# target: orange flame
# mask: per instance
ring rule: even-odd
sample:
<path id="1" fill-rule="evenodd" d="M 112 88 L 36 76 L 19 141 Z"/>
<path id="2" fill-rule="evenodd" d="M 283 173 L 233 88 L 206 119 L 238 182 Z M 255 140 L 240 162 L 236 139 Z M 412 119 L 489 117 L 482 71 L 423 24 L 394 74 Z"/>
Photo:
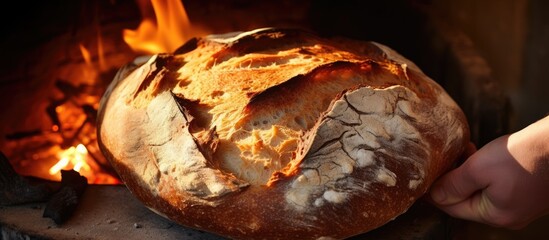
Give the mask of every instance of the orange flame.
<path id="1" fill-rule="evenodd" d="M 48 172 L 54 179 L 60 180 L 61 175 L 59 174 L 61 170 L 68 170 L 72 169 L 80 173 L 80 175 L 85 176 L 90 184 L 120 184 L 120 181 L 116 178 L 99 170 L 97 164 L 95 164 L 87 148 L 82 144 L 78 144 L 77 146 L 73 146 L 58 153 L 59 157 L 59 161 L 51 167 Z"/>
<path id="2" fill-rule="evenodd" d="M 190 38 L 205 35 L 206 31 L 195 25 L 191 25 L 191 23 L 181 0 L 136 0 L 140 9 L 143 18 L 140 24 L 136 30 L 125 29 L 122 34 L 124 40 L 135 52 L 148 54 L 165 53 L 173 52 Z M 83 144 L 79 144 L 59 152 L 58 161 L 49 168 L 49 175 L 57 177 L 62 169 L 68 170 L 72 169 L 87 177 L 89 183 L 118 184 L 118 180 L 100 171 L 100 167 L 94 162 L 92 154 L 88 153 L 88 149 Z M 98 66 L 94 64 L 94 60 L 89 50 L 83 44 L 79 44 L 79 48 L 85 63 L 85 70 L 82 75 L 82 79 L 95 79 L 98 71 L 106 69 L 106 64 L 103 53 L 104 51 L 103 40 L 98 27 L 97 48 L 97 56 Z M 63 109 L 60 105 L 56 110 L 59 115 L 64 116 L 70 113 L 64 113 Z M 51 129 L 56 132 L 61 130 L 59 126 L 55 125 Z"/>
<path id="3" fill-rule="evenodd" d="M 67 149 L 60 153 L 60 160 L 54 165 L 49 169 L 49 174 L 54 175 L 58 173 L 63 169 L 73 169 L 78 172 L 82 171 L 80 170 L 90 171 L 91 169 L 87 161 L 88 156 L 88 152 L 86 148 L 83 144 L 78 144 L 77 147 L 73 146 Z"/>
<path id="4" fill-rule="evenodd" d="M 83 44 L 80 43 L 79 46 L 79 48 L 81 52 L 82 56 L 85 61 L 85 63 L 89 66 L 93 65 L 92 64 L 91 55 L 87 48 L 84 47 Z"/>
<path id="5" fill-rule="evenodd" d="M 162 53 L 169 53 L 174 51 L 192 37 L 203 35 L 206 32 L 195 25 L 191 25 L 191 23 L 181 0 L 137 0 L 143 19 L 136 31 L 127 29 L 123 31 L 123 37 L 125 42 L 136 52 L 151 54 Z M 151 4 L 154 11 L 150 11 Z"/>
<path id="6" fill-rule="evenodd" d="M 97 25 L 97 46 L 98 56 L 99 70 L 103 70 L 102 71 L 107 69 L 107 66 L 105 58 L 103 41 L 103 37 L 102 37 L 100 25 Z"/>

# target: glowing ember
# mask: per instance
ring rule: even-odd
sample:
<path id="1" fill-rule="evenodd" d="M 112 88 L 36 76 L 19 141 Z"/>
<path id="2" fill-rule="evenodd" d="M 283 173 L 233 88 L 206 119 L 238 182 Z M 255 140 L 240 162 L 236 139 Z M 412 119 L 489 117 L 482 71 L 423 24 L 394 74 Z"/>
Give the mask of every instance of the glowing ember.
<path id="1" fill-rule="evenodd" d="M 123 30 L 123 36 L 124 40 L 134 51 L 149 54 L 173 52 L 190 38 L 206 34 L 206 32 L 195 25 L 191 24 L 181 0 L 146 0 L 144 1 L 137 1 L 143 18 L 137 30 Z M 150 11 L 151 4 L 154 11 Z"/>

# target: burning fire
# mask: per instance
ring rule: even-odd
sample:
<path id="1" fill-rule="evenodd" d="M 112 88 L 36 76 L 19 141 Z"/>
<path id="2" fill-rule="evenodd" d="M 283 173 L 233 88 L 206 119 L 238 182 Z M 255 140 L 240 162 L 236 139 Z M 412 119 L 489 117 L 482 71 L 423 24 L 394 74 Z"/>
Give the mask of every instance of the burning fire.
<path id="1" fill-rule="evenodd" d="M 69 147 L 68 149 L 60 150 L 57 155 L 59 159 L 59 161 L 49 168 L 48 173 L 51 175 L 53 179 L 60 180 L 60 170 L 75 170 L 88 179 L 88 183 L 97 184 L 118 184 L 120 183 L 118 179 L 102 171 L 101 166 L 99 166 L 84 144 L 81 143 L 77 145 Z"/>
<path id="2" fill-rule="evenodd" d="M 184 43 L 192 37 L 203 35 L 205 31 L 195 25 L 192 26 L 181 0 L 137 0 L 143 18 L 137 30 L 124 30 L 123 33 L 124 40 L 134 51 L 149 54 L 173 52 Z M 153 11 L 150 10 L 152 6 Z"/>
<path id="3" fill-rule="evenodd" d="M 74 145 L 64 149 L 56 148 L 58 161 L 51 165 L 48 172 L 54 179 L 60 179 L 60 171 L 73 169 L 88 178 L 88 183 L 105 184 L 119 184 L 118 180 L 107 173 L 103 172 L 101 164 L 88 149 L 97 145 L 89 139 L 95 139 L 95 124 L 92 129 L 82 129 L 88 122 L 89 113 L 81 109 L 83 105 L 91 107 L 96 111 L 99 103 L 99 98 L 85 99 L 82 95 L 75 101 L 74 99 L 55 107 L 55 118 L 60 122 L 52 124 L 51 131 L 62 134 L 64 142 L 74 143 Z M 124 41 L 137 53 L 154 54 L 174 51 L 190 38 L 203 35 L 205 31 L 191 24 L 181 0 L 137 0 L 143 18 L 137 30 L 131 30 L 125 29 L 122 33 Z M 97 52 L 92 52 L 81 43 L 78 46 L 85 65 L 82 70 L 79 81 L 90 85 L 106 67 L 104 55 L 104 47 L 99 27 L 97 29 Z M 71 131 L 75 131 L 73 126 L 77 126 L 76 134 L 70 138 Z M 92 55 L 97 57 L 95 65 Z M 96 147 L 94 152 L 98 152 Z"/>
<path id="4" fill-rule="evenodd" d="M 55 106 L 54 111 L 49 114 L 55 120 L 51 128 L 52 132 L 60 134 L 62 138 L 60 145 L 53 149 L 58 160 L 48 169 L 49 179 L 60 180 L 61 176 L 60 171 L 73 169 L 88 179 L 88 183 L 97 184 L 120 184 L 119 180 L 110 173 L 105 172 L 105 166 L 100 164 L 102 161 L 88 151 L 88 147 L 94 147 L 94 152 L 98 152 L 95 130 L 94 116 L 99 106 L 99 96 L 92 94 L 79 93 L 79 86 L 64 94 L 72 96 L 60 102 L 60 104 Z M 98 76 L 106 67 L 102 51 L 102 39 L 98 34 L 97 51 L 97 55 L 92 54 L 81 42 L 78 46 L 83 60 L 85 64 L 80 66 L 78 82 L 83 86 L 87 85 L 96 88 Z M 64 149 L 60 148 L 65 145 L 74 143 L 74 145 Z M 93 56 L 97 56 L 98 64 L 94 64 Z M 70 88 L 66 86 L 62 88 Z"/>
<path id="5" fill-rule="evenodd" d="M 53 166 L 49 170 L 49 175 L 54 175 L 58 173 L 63 169 L 73 169 L 78 172 L 82 171 L 90 171 L 91 169 L 90 165 L 87 163 L 88 153 L 86 148 L 83 144 L 79 144 L 75 147 L 73 146 L 67 149 L 60 153 L 60 160 Z"/>

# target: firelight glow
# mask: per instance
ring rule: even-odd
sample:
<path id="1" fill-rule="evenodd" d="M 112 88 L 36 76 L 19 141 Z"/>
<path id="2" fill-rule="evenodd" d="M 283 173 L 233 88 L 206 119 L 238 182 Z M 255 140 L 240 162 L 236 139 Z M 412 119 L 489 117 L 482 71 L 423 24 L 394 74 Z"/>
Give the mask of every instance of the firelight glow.
<path id="1" fill-rule="evenodd" d="M 142 21 L 136 30 L 131 30 L 125 29 L 123 32 L 123 40 L 136 52 L 149 54 L 164 53 L 170 53 L 174 51 L 189 39 L 196 36 L 204 35 L 205 31 L 191 23 L 181 0 L 141 0 L 137 2 L 141 11 L 142 17 Z M 152 5 L 153 11 L 149 11 Z"/>

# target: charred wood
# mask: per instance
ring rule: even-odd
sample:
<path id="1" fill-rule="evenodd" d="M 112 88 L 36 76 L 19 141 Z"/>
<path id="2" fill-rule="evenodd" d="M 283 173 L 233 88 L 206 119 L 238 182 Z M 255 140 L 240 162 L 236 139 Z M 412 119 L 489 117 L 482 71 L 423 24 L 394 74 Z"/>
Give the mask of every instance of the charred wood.
<path id="1" fill-rule="evenodd" d="M 43 217 L 51 218 L 56 224 L 62 224 L 71 217 L 73 213 L 76 209 L 78 205 L 79 201 L 87 186 L 87 178 L 81 175 L 77 172 L 73 170 L 61 170 L 61 174 L 62 178 L 61 183 L 61 189 L 56 193 L 52 197 L 47 204 L 43 213 Z"/>
<path id="2" fill-rule="evenodd" d="M 48 200 L 59 187 L 58 183 L 51 182 L 44 180 L 33 178 L 26 178 L 20 175 L 14 170 L 6 156 L 0 151 L 0 205 L 12 205 L 36 202 L 44 202 Z"/>

